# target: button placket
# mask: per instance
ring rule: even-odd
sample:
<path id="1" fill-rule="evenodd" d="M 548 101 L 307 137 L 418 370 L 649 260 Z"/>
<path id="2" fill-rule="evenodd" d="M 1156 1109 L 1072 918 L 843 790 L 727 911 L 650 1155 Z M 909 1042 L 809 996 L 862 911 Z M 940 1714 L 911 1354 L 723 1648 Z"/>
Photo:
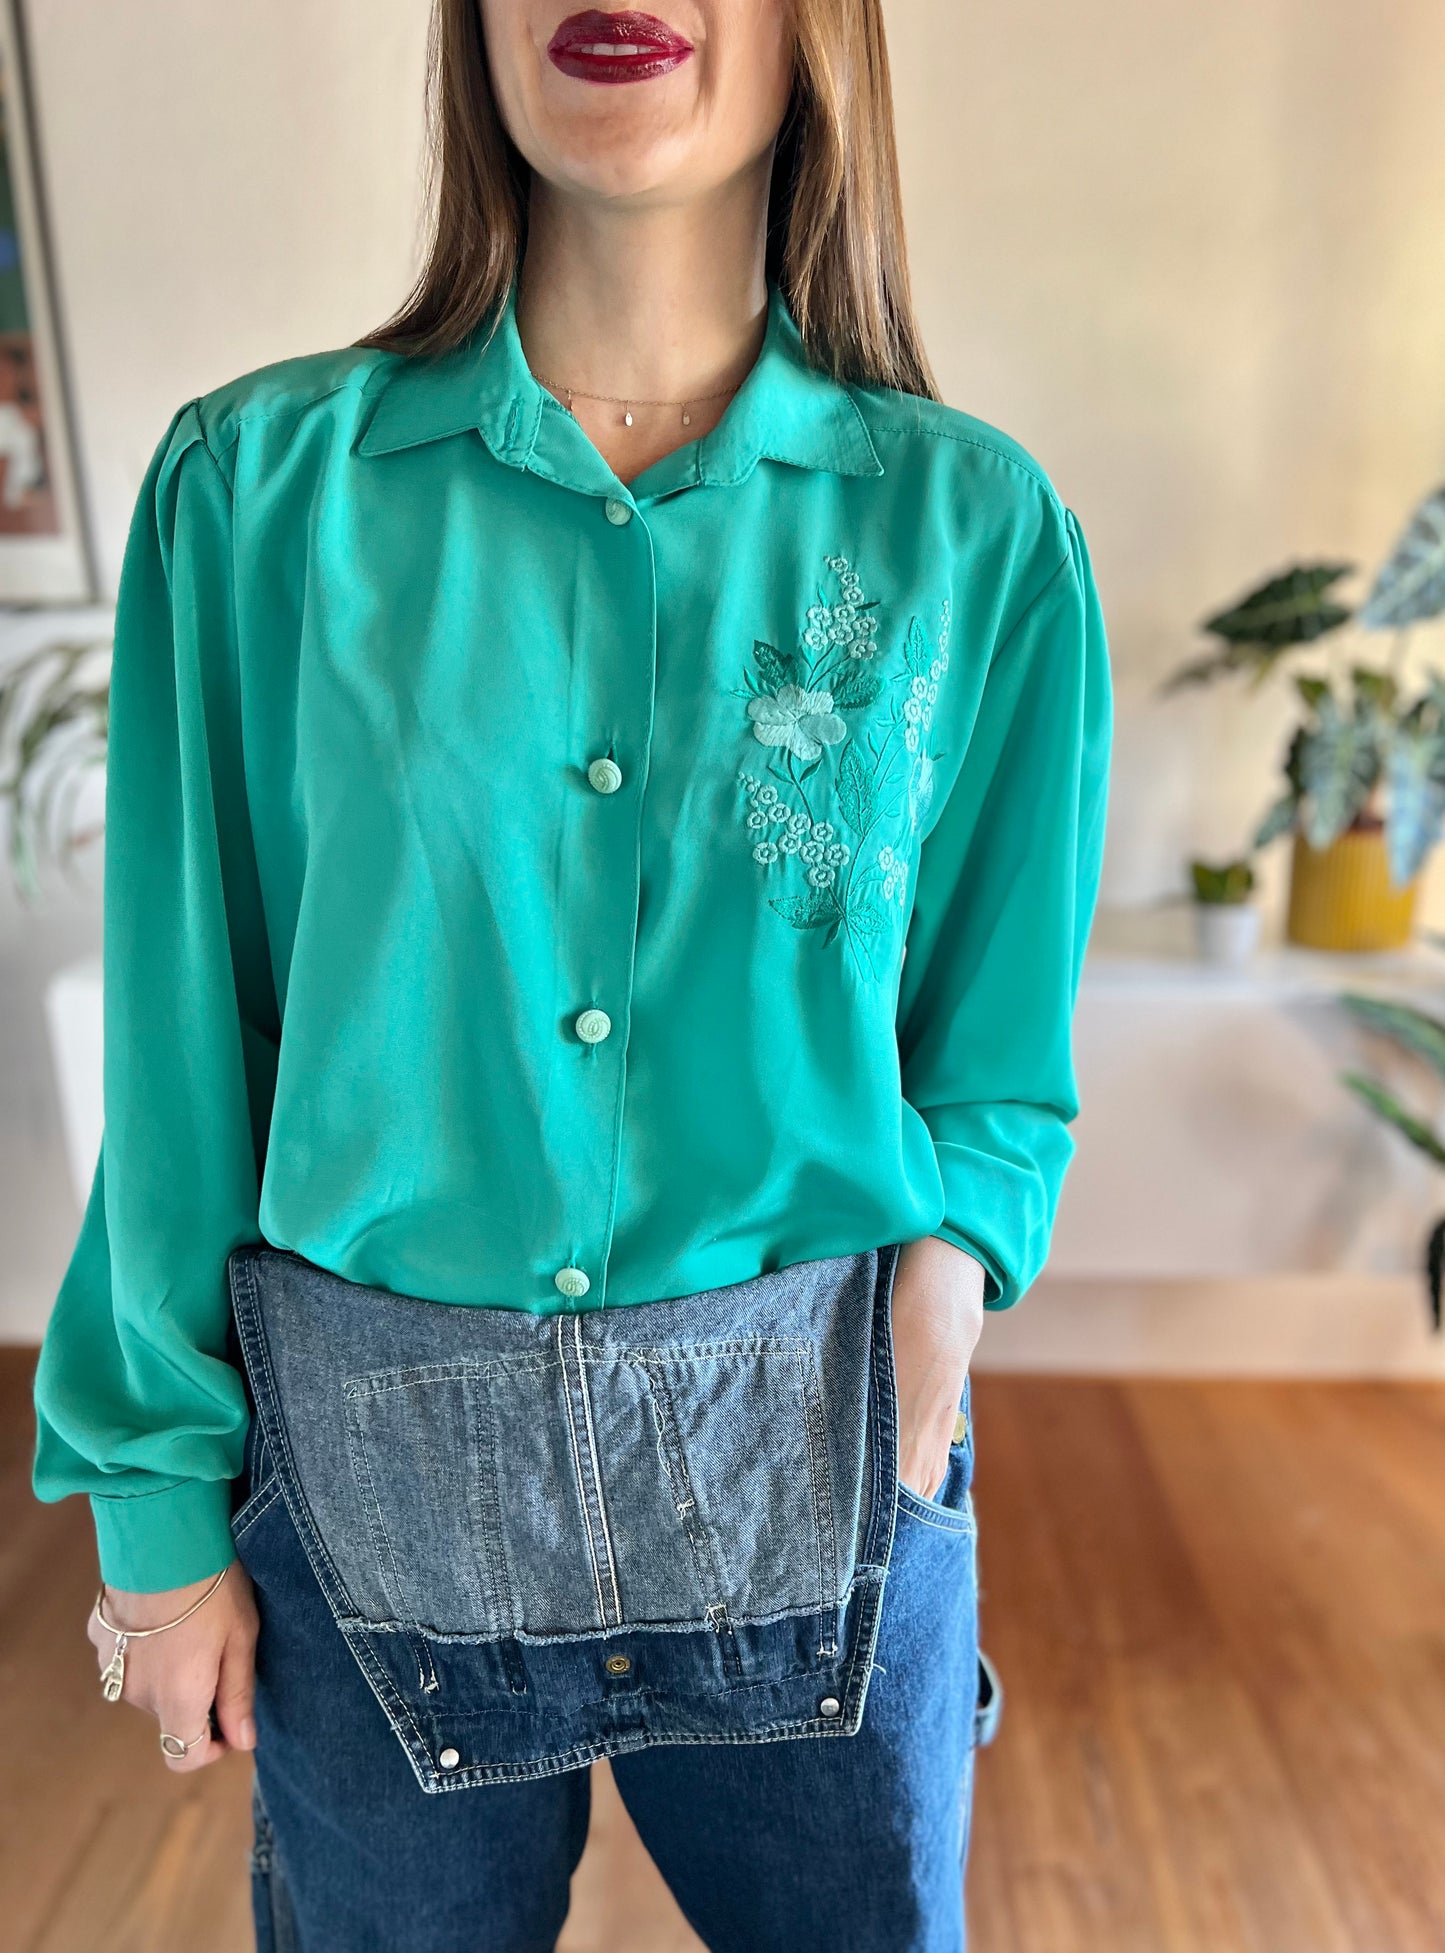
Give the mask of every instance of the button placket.
<path id="1" fill-rule="evenodd" d="M 589 795 L 569 798 L 562 833 L 558 898 L 568 941 L 567 976 L 575 1001 L 559 1029 L 572 1048 L 565 1118 L 559 1104 L 557 1125 L 577 1134 L 564 1170 L 568 1195 L 551 1280 L 570 1303 L 604 1307 L 607 1266 L 617 1201 L 630 1007 L 641 891 L 640 830 L 653 724 L 658 614 L 656 566 L 648 520 L 618 493 L 604 499 L 602 510 L 610 529 L 587 554 L 589 578 L 579 616 L 569 720 Z M 628 754 L 626 775 L 616 755 Z M 609 806 L 589 804 L 594 793 Z"/>

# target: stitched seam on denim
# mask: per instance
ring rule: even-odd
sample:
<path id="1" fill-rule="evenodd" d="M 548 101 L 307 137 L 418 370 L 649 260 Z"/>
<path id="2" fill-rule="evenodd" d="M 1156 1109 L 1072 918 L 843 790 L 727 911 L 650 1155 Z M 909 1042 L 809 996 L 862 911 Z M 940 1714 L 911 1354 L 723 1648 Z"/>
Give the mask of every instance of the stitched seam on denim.
<path id="1" fill-rule="evenodd" d="M 477 1490 L 484 1557 L 492 1588 L 491 1599 L 494 1616 L 505 1634 L 514 1634 L 519 1623 L 515 1586 L 510 1565 L 501 1508 L 495 1410 L 490 1393 L 488 1377 L 481 1378 L 477 1390 L 475 1428 Z"/>
<path id="2" fill-rule="evenodd" d="M 589 1362 L 604 1358 L 644 1365 L 657 1360 L 677 1360 L 764 1354 L 803 1355 L 812 1347 L 805 1338 L 761 1337 L 703 1344 L 613 1345 L 603 1342 L 580 1345 Z"/>
<path id="3" fill-rule="evenodd" d="M 616 1615 L 616 1626 L 623 1626 L 623 1613 L 617 1579 L 615 1552 L 607 1518 L 605 1485 L 597 1445 L 586 1367 L 581 1358 L 581 1317 L 573 1315 L 574 1345 L 578 1352 L 578 1379 L 595 1491 L 597 1513 L 607 1560 L 607 1568 Z"/>
<path id="4" fill-rule="evenodd" d="M 490 1784 L 530 1781 L 558 1774 L 604 1758 L 655 1747 L 708 1744 L 750 1745 L 779 1740 L 825 1737 L 845 1737 L 854 1733 L 845 1717 L 828 1720 L 802 1717 L 782 1720 L 754 1731 L 699 1734 L 676 1732 L 637 1732 L 624 1737 L 597 1740 L 526 1763 L 479 1766 L 447 1773 L 445 1778 L 430 1776 L 426 1786 L 431 1792 L 445 1794 Z"/>
<path id="5" fill-rule="evenodd" d="M 349 1401 L 419 1385 L 450 1382 L 465 1382 L 478 1372 L 480 1366 L 471 1361 L 452 1362 L 410 1366 L 343 1378 L 343 1393 Z"/>
<path id="6" fill-rule="evenodd" d="M 836 1608 L 838 1578 L 836 1540 L 822 1416 L 821 1393 L 811 1346 L 798 1356 L 799 1383 L 813 1494 L 813 1512 L 818 1557 L 819 1609 Z"/>
<path id="7" fill-rule="evenodd" d="M 403 1590 L 400 1571 L 377 1493 L 364 1436 L 352 1414 L 355 1405 L 348 1405 L 345 1423 L 352 1468 L 372 1536 L 373 1552 L 377 1555 L 378 1568 L 399 1620 L 406 1621 L 416 1613 L 415 1607 L 409 1607 Z"/>
<path id="8" fill-rule="evenodd" d="M 720 1570 L 710 1536 L 702 1524 L 671 1395 L 659 1358 L 658 1363 L 647 1365 L 645 1369 L 653 1415 L 658 1432 L 660 1456 L 673 1497 L 673 1505 L 687 1538 L 704 1602 L 706 1621 L 716 1634 L 727 1630 L 732 1623 L 723 1591 Z M 720 1628 L 715 1612 L 719 1611 L 725 1626 Z"/>
<path id="9" fill-rule="evenodd" d="M 948 1508 L 938 1506 L 920 1496 L 900 1480 L 898 1488 L 899 1507 L 922 1523 L 945 1533 L 966 1534 L 976 1530 L 976 1522 L 961 1515 Z"/>
<path id="10" fill-rule="evenodd" d="M 231 1527 L 233 1540 L 238 1542 L 270 1508 L 282 1494 L 279 1481 L 273 1478 L 265 1489 L 246 1502 L 233 1517 Z"/>
<path id="11" fill-rule="evenodd" d="M 578 1487 L 581 1515 L 594 1580 L 599 1612 L 599 1624 L 604 1628 L 608 1625 L 600 1572 L 591 1533 L 587 1494 L 577 1436 L 570 1378 L 566 1366 L 563 1317 L 557 1317 L 557 1343 L 564 1388 L 564 1406 Z"/>
<path id="12" fill-rule="evenodd" d="M 415 1771 L 419 1774 L 415 1751 L 425 1755 L 421 1737 L 407 1709 L 369 1649 L 357 1647 L 342 1620 L 334 1595 L 351 1599 L 314 1527 L 308 1506 L 303 1498 L 287 1431 L 280 1413 L 281 1399 L 260 1310 L 253 1255 L 237 1264 L 249 1298 L 249 1310 L 236 1310 L 243 1350 L 250 1346 L 274 1412 L 278 1442 L 273 1446 L 287 1506 L 298 1538 L 332 1616 L 396 1734 L 408 1750 Z M 400 1709 L 415 1742 L 408 1745 L 395 1710 Z"/>

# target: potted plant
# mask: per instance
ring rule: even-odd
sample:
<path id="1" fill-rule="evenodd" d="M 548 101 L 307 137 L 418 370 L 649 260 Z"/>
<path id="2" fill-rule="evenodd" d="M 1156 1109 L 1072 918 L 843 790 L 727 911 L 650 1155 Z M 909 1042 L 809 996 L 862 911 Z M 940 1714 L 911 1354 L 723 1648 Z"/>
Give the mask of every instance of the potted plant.
<path id="1" fill-rule="evenodd" d="M 1364 1027 L 1386 1037 L 1402 1049 L 1424 1060 L 1436 1074 L 1445 1079 L 1445 1022 L 1412 1006 L 1349 992 L 1339 1000 Z M 1341 1074 L 1345 1086 L 1437 1166 L 1445 1166 L 1445 1138 L 1423 1119 L 1407 1109 L 1389 1089 L 1373 1077 L 1358 1071 Z M 1445 1275 L 1445 1217 L 1435 1221 L 1425 1243 L 1424 1264 L 1433 1329 L 1438 1333 L 1442 1323 L 1442 1279 Z"/>
<path id="2" fill-rule="evenodd" d="M 34 900 L 42 866 L 56 866 L 74 882 L 104 823 L 86 786 L 98 784 L 108 729 L 109 683 L 106 640 L 46 645 L 0 671 L 0 802 L 9 811 L 9 863 L 22 900 Z M 56 972 L 46 988 L 46 1009 L 72 1182 L 82 1206 L 92 1183 L 103 1127 L 102 1055 L 103 1027 L 102 974 L 98 955 Z"/>
<path id="3" fill-rule="evenodd" d="M 1411 935 L 1419 870 L 1445 827 L 1445 674 L 1428 670 L 1412 690 L 1405 677 L 1410 630 L 1445 613 L 1445 487 L 1421 502 L 1358 609 L 1343 601 L 1338 587 L 1353 566 L 1333 561 L 1298 564 L 1264 582 L 1202 625 L 1216 642 L 1208 653 L 1185 664 L 1165 683 L 1169 692 L 1239 674 L 1256 687 L 1294 656 L 1327 649 L 1325 671 L 1293 674 L 1304 717 L 1292 734 L 1284 759 L 1285 789 L 1268 810 L 1253 839 L 1258 848 L 1287 833 L 1293 837 L 1287 935 L 1294 942 L 1335 950 L 1377 950 L 1400 945 Z M 1350 626 L 1366 633 L 1392 633 L 1391 651 L 1378 666 L 1339 657 L 1339 636 Z"/>
<path id="4" fill-rule="evenodd" d="M 1228 967 L 1238 967 L 1250 957 L 1258 941 L 1260 918 L 1258 907 L 1250 900 L 1256 885 L 1254 870 L 1247 857 L 1214 864 L 1196 858 L 1189 864 L 1193 889 L 1196 944 L 1201 961 Z"/>
<path id="5" fill-rule="evenodd" d="M 100 836 L 101 823 L 81 824 L 77 813 L 80 794 L 105 757 L 109 707 L 108 639 L 45 644 L 0 672 L 0 804 L 8 807 L 10 870 L 23 899 L 34 899 L 41 863 L 52 863 L 71 874 L 85 849 Z"/>

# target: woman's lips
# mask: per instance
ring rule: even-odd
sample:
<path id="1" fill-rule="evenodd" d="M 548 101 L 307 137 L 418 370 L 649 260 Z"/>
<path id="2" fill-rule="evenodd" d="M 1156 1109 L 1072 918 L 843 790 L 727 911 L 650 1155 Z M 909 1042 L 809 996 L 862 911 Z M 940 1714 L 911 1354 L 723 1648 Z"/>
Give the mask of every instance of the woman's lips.
<path id="1" fill-rule="evenodd" d="M 569 16 L 559 25 L 548 46 L 548 56 L 559 71 L 571 77 L 604 84 L 644 81 L 670 72 L 693 54 L 693 45 L 654 15 L 632 11 L 612 12 L 590 9 Z"/>

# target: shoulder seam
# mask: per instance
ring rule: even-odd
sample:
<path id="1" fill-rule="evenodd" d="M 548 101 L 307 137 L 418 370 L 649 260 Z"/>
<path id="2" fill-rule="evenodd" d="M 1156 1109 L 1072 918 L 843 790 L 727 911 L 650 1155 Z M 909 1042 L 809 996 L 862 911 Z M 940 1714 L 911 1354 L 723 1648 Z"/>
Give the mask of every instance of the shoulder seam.
<path id="1" fill-rule="evenodd" d="M 371 369 L 360 383 L 349 376 L 317 392 L 306 395 L 303 399 L 265 410 L 237 410 L 227 418 L 234 430 L 225 444 L 228 448 L 237 440 L 243 427 L 262 424 L 307 410 L 344 391 L 353 391 L 364 395 L 377 375 L 377 369 Z"/>
<path id="2" fill-rule="evenodd" d="M 1061 509 L 1064 505 L 1058 491 L 1041 469 L 989 440 L 940 427 L 914 428 L 891 423 L 872 426 L 870 431 L 879 435 L 892 434 L 909 437 L 919 433 L 975 448 L 1009 464 L 1038 484 Z"/>
<path id="3" fill-rule="evenodd" d="M 1018 617 L 995 647 L 989 662 L 990 669 L 1006 652 L 1021 630 L 1041 604 L 1065 570 L 1071 567 L 1073 559 L 1073 551 L 1070 545 L 1061 559 L 1049 573 L 1034 594 L 1025 604 Z"/>

